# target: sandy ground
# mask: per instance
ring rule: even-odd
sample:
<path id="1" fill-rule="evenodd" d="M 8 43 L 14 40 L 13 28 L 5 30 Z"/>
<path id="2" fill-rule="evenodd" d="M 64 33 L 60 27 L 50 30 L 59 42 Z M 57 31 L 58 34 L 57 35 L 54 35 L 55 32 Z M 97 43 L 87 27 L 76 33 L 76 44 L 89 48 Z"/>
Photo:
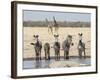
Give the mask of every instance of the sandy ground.
<path id="1" fill-rule="evenodd" d="M 42 27 L 24 27 L 24 31 L 23 35 L 24 39 L 23 37 L 24 44 L 23 57 L 26 58 L 30 58 L 35 57 L 35 53 L 34 48 L 32 45 L 30 45 L 31 42 L 35 42 L 34 41 L 33 35 L 36 34 L 40 35 L 39 36 L 40 41 L 42 41 L 42 45 L 44 45 L 45 42 L 49 42 L 51 47 L 52 47 L 54 42 L 55 40 L 54 36 L 52 34 L 48 33 L 48 28 L 44 27 L 40 28 Z M 59 41 L 61 44 L 62 46 L 62 43 L 66 38 L 68 34 L 72 35 L 73 36 L 73 40 L 72 40 L 74 44 L 74 46 L 71 46 L 69 55 L 72 56 L 78 56 L 78 54 L 77 47 L 79 38 L 78 33 L 81 33 L 82 31 L 83 35 L 83 40 L 86 46 L 86 55 L 90 56 L 91 54 L 91 46 L 90 48 L 91 44 L 91 28 L 72 28 L 68 27 L 70 28 L 62 27 L 64 28 L 59 28 Z M 50 50 L 50 55 L 53 56 L 54 56 L 54 49 L 52 48 Z M 61 46 L 60 55 L 63 56 L 64 54 Z M 42 47 L 42 56 L 44 56 L 44 50 Z"/>

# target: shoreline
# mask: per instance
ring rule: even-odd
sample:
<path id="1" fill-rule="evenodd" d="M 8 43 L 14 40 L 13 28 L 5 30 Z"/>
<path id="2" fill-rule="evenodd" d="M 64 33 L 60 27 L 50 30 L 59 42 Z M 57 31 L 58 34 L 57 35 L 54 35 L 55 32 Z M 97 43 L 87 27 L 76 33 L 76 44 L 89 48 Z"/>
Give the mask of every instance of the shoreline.
<path id="1" fill-rule="evenodd" d="M 31 57 L 29 58 L 23 58 L 23 60 L 35 60 L 35 57 Z M 68 57 L 70 58 L 65 60 L 69 60 L 71 58 L 79 58 L 79 56 L 70 56 Z M 55 56 L 52 56 L 49 58 L 54 59 L 55 59 Z M 60 56 L 60 59 L 64 59 L 64 56 Z M 45 57 L 41 57 L 41 60 L 45 60 Z M 91 56 L 86 56 L 86 58 L 91 58 Z M 83 55 L 82 58 L 83 59 L 85 59 Z"/>

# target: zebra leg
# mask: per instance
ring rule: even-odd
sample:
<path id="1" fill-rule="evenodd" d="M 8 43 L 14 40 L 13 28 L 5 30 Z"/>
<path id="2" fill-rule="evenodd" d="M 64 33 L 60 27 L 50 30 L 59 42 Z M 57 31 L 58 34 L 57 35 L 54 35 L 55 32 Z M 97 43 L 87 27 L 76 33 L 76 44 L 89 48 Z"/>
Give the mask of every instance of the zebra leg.
<path id="1" fill-rule="evenodd" d="M 58 52 L 56 53 L 57 59 L 58 61 Z"/>
<path id="2" fill-rule="evenodd" d="M 37 60 L 39 61 L 40 60 L 40 56 L 38 54 Z"/>
<path id="3" fill-rule="evenodd" d="M 59 57 L 59 61 L 60 59 L 60 50 L 58 55 Z"/>
<path id="4" fill-rule="evenodd" d="M 69 49 L 66 53 L 66 59 L 69 59 Z"/>
<path id="5" fill-rule="evenodd" d="M 77 50 L 79 51 L 79 57 L 81 60 L 82 56 L 82 51 L 81 50 Z"/>
<path id="6" fill-rule="evenodd" d="M 37 55 L 35 55 L 35 59 L 37 62 Z"/>
<path id="7" fill-rule="evenodd" d="M 38 57 L 36 49 L 35 51 L 35 56 L 36 62 L 38 59 Z"/>
<path id="8" fill-rule="evenodd" d="M 38 51 L 36 55 L 37 55 L 37 59 L 39 62 L 40 58 Z"/>
<path id="9" fill-rule="evenodd" d="M 50 61 L 50 52 L 48 50 L 48 58 Z"/>
<path id="10" fill-rule="evenodd" d="M 38 56 L 36 54 L 36 59 L 35 57 L 36 61 L 38 60 Z"/>
<path id="11" fill-rule="evenodd" d="M 39 59 L 39 56 L 37 52 L 36 54 L 36 61 L 40 60 Z"/>
<path id="12" fill-rule="evenodd" d="M 56 53 L 56 60 L 58 60 L 58 51 L 56 49 L 55 53 L 56 51 L 55 55 Z"/>
<path id="13" fill-rule="evenodd" d="M 40 51 L 40 55 L 39 56 L 41 61 L 41 49 Z"/>
<path id="14" fill-rule="evenodd" d="M 47 57 L 46 53 L 46 49 L 44 49 L 45 53 L 45 61 L 47 58 L 46 55 Z"/>
<path id="15" fill-rule="evenodd" d="M 55 61 L 56 59 L 56 49 L 55 51 Z"/>
<path id="16" fill-rule="evenodd" d="M 59 60 L 59 52 L 58 50 L 57 56 L 57 60 Z"/>
<path id="17" fill-rule="evenodd" d="M 84 49 L 84 58 L 86 58 L 86 53 Z"/>
<path id="18" fill-rule="evenodd" d="M 56 55 L 56 59 L 54 60 L 57 60 L 57 53 Z"/>
<path id="19" fill-rule="evenodd" d="M 47 60 L 49 60 L 49 54 L 47 50 L 46 53 Z"/>
<path id="20" fill-rule="evenodd" d="M 58 56 L 59 55 L 58 50 L 56 54 L 57 56 L 57 61 L 59 59 Z"/>
<path id="21" fill-rule="evenodd" d="M 64 59 L 66 59 L 66 52 L 64 50 Z"/>

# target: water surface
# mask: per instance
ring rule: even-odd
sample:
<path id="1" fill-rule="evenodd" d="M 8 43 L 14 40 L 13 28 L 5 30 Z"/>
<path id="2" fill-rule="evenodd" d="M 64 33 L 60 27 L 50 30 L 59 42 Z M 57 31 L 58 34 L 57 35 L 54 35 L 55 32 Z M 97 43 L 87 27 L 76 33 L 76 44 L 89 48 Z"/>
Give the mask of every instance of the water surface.
<path id="1" fill-rule="evenodd" d="M 32 69 L 45 68 L 50 68 L 49 66 L 53 61 L 54 63 L 55 59 L 47 60 L 42 60 L 38 61 L 30 59 L 29 61 L 29 59 L 25 59 L 24 61 L 23 59 L 23 69 Z M 71 58 L 67 60 L 61 59 L 59 60 L 62 61 L 69 61 L 76 62 L 80 64 L 80 67 L 89 66 L 91 65 L 91 58 L 85 58 L 87 59 L 81 58 L 83 59 L 75 58 Z"/>

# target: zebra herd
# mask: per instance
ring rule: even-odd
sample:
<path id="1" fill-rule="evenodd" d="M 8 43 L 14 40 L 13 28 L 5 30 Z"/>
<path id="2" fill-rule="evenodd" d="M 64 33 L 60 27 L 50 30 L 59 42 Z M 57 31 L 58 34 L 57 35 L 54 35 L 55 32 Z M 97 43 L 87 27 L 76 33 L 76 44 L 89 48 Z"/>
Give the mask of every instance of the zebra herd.
<path id="1" fill-rule="evenodd" d="M 63 41 L 62 46 L 62 47 L 64 51 L 64 59 L 69 59 L 69 51 L 71 44 L 73 47 L 74 43 L 72 41 L 72 35 L 68 35 L 66 39 L 66 40 Z M 32 37 L 34 37 L 36 42 L 35 43 L 31 43 L 31 45 L 35 46 L 34 47 L 36 58 L 36 60 L 41 60 L 41 53 L 42 47 L 42 43 L 39 39 L 39 37 L 38 39 L 39 35 L 35 35 Z M 59 41 L 58 40 L 59 35 L 54 35 L 55 39 L 55 41 L 52 48 L 54 49 L 55 55 L 55 60 L 60 60 L 60 50 L 61 46 Z M 84 51 L 84 59 L 86 57 L 85 50 L 85 44 L 82 40 L 82 35 L 84 34 L 80 33 L 78 34 L 79 36 L 79 40 L 77 49 L 78 49 L 79 58 L 82 58 L 82 54 Z M 46 42 L 43 47 L 44 47 L 45 56 L 45 60 L 50 60 L 51 59 L 50 54 L 50 50 L 51 46 L 50 46 L 49 42 Z"/>

